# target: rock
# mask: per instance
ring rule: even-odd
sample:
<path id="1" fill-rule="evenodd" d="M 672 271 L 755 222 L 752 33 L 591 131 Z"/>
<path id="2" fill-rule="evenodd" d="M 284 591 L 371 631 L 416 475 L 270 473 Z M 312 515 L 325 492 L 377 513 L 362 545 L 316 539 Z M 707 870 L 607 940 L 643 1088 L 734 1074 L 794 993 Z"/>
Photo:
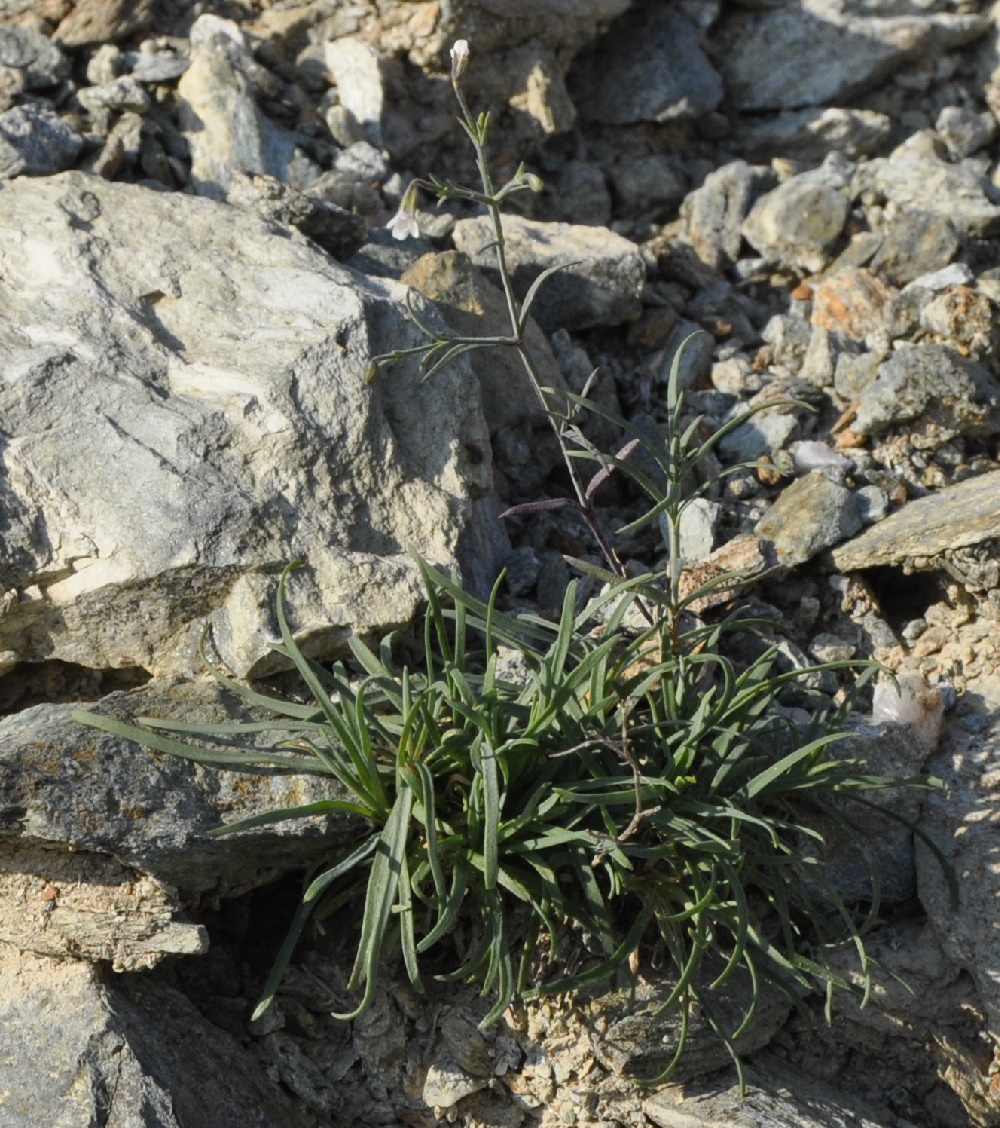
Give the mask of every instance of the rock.
<path id="1" fill-rule="evenodd" d="M 831 480 L 820 471 L 813 471 L 786 487 L 755 528 L 755 536 L 772 542 L 779 562 L 790 567 L 804 562 L 825 549 L 854 534 L 862 527 L 854 494 Z"/>
<path id="2" fill-rule="evenodd" d="M 877 881 L 879 899 L 885 904 L 900 904 L 916 895 L 916 875 L 913 831 L 892 817 L 839 796 L 833 801 L 837 810 L 853 824 L 850 830 L 832 819 L 818 818 L 813 825 L 825 839 L 820 853 L 824 877 L 846 904 L 871 901 Z M 855 715 L 848 718 L 844 737 L 829 748 L 833 760 L 854 759 L 864 764 L 868 775 L 890 779 L 906 779 L 919 775 L 928 756 L 934 751 L 940 726 L 939 694 L 932 694 L 939 705 L 930 725 L 922 725 L 925 716 L 922 712 L 915 723 L 869 723 Z M 923 794 L 906 786 L 867 791 L 863 798 L 916 824 L 922 806 Z M 858 846 L 859 837 L 865 848 Z"/>
<path id="3" fill-rule="evenodd" d="M 149 27 L 153 20 L 154 0 L 75 0 L 69 13 L 59 24 L 54 34 L 54 39 L 68 47 L 81 47 L 122 40 Z"/>
<path id="4" fill-rule="evenodd" d="M 917 844 L 918 894 L 934 931 L 946 954 L 973 978 L 988 1016 L 988 1028 L 994 1030 L 1000 1022 L 1000 939 L 996 925 L 995 906 L 1000 895 L 1000 875 L 994 862 L 996 851 L 996 825 L 991 816 L 996 807 L 1000 775 L 996 731 L 997 708 L 1000 703 L 1000 686 L 995 676 L 979 680 L 976 690 L 986 708 L 989 723 L 985 733 L 971 735 L 958 726 L 951 726 L 940 754 L 929 763 L 929 770 L 944 781 L 947 789 L 927 795 L 921 825 L 950 862 L 959 884 L 960 897 L 956 905 L 938 861 L 924 845 Z"/>
<path id="5" fill-rule="evenodd" d="M 159 84 L 169 82 L 183 74 L 190 64 L 188 59 L 164 52 L 149 53 L 141 51 L 128 52 L 123 56 L 123 60 L 131 75 L 137 82 L 148 84 Z"/>
<path id="6" fill-rule="evenodd" d="M 580 115 L 586 120 L 614 125 L 642 122 L 663 122 L 681 118 L 700 116 L 718 107 L 724 94 L 722 81 L 704 53 L 697 28 L 685 15 L 669 6 L 656 4 L 632 12 L 618 19 L 606 37 L 593 47 L 593 59 L 586 53 L 577 63 L 576 79 L 570 78 L 570 87 Z"/>
<path id="7" fill-rule="evenodd" d="M 948 486 L 910 502 L 862 535 L 834 550 L 834 563 L 840 571 L 849 571 L 884 566 L 941 567 L 948 554 L 963 549 L 983 545 L 1000 537 L 1000 471 L 995 471 Z"/>
<path id="8" fill-rule="evenodd" d="M 728 11 L 712 34 L 712 50 L 732 103 L 741 112 L 800 109 L 805 107 L 844 104 L 880 83 L 908 60 L 935 55 L 986 35 L 990 25 L 984 16 L 943 14 L 881 17 L 845 14 L 835 0 L 808 0 L 800 5 L 786 2 L 774 7 L 752 10 L 738 8 Z"/>
<path id="9" fill-rule="evenodd" d="M 716 269 L 722 269 L 737 260 L 742 239 L 742 225 L 753 204 L 761 195 L 775 187 L 776 177 L 771 169 L 752 167 L 743 160 L 725 165 L 709 174 L 700 188 L 687 195 L 680 209 L 683 236 L 693 246 L 701 260 Z"/>
<path id="10" fill-rule="evenodd" d="M 285 181 L 295 152 L 295 139 L 264 116 L 257 108 L 246 72 L 252 60 L 238 25 L 211 15 L 200 15 L 192 26 L 190 65 L 181 78 L 177 88 L 179 122 L 192 154 L 191 182 L 199 194 L 215 199 L 225 199 L 233 171 L 271 175 Z"/>
<path id="11" fill-rule="evenodd" d="M 939 114 L 935 124 L 935 130 L 944 140 L 953 158 L 957 160 L 967 157 L 991 144 L 997 134 L 997 122 L 991 113 L 978 113 L 968 107 L 946 106 Z"/>
<path id="12" fill-rule="evenodd" d="M 742 226 L 743 237 L 765 258 L 809 271 L 818 271 L 827 263 L 832 246 L 841 233 L 851 208 L 846 193 L 834 184 L 821 170 L 792 177 L 760 198 L 749 212 Z"/>
<path id="13" fill-rule="evenodd" d="M 321 199 L 299 192 L 271 177 L 261 175 L 253 176 L 237 171 L 232 174 L 227 199 L 231 205 L 253 213 L 270 222 L 296 228 L 339 261 L 346 261 L 363 246 L 367 233 L 367 225 L 362 217 Z"/>
<path id="14" fill-rule="evenodd" d="M 506 52 L 503 58 L 504 68 L 510 76 L 513 89 L 508 95 L 507 102 L 511 108 L 528 116 L 544 134 L 550 135 L 568 132 L 576 123 L 576 110 L 565 84 L 563 68 L 552 51 L 529 42 Z"/>
<path id="15" fill-rule="evenodd" d="M 0 1057 L 4 1062 L 4 1121 L 12 1128 L 54 1124 L 64 1128 L 88 1128 L 103 1121 L 121 1128 L 187 1128 L 191 1125 L 238 1123 L 246 1128 L 312 1128 L 314 1121 L 301 1112 L 278 1085 L 269 1081 L 252 1053 L 237 1038 L 207 1021 L 181 992 L 148 977 L 108 977 L 88 964 L 18 953 L 0 943 Z"/>
<path id="16" fill-rule="evenodd" d="M 56 85 L 69 76 L 70 62 L 57 45 L 31 27 L 10 27 L 0 26 L 0 66 L 20 72 L 24 79 L 23 90 L 40 90 Z"/>
<path id="17" fill-rule="evenodd" d="M 675 210 L 684 198 L 687 187 L 683 169 L 678 162 L 662 154 L 655 154 L 650 156 L 622 162 L 613 167 L 611 177 L 615 191 L 622 207 L 627 214 L 654 217 L 668 216 Z"/>
<path id="18" fill-rule="evenodd" d="M 25 860 L 20 873 L 42 872 L 59 890 L 56 909 L 46 915 L 58 922 L 57 910 L 65 909 L 65 924 L 49 942 L 57 948 L 88 913 L 96 932 L 123 965 L 135 965 L 143 955 L 166 951 L 198 947 L 179 927 L 173 937 L 163 925 L 177 906 L 176 896 L 189 903 L 209 889 L 229 898 L 273 881 L 279 874 L 317 862 L 355 833 L 356 826 L 338 815 L 280 822 L 218 839 L 208 833 L 219 826 L 280 807 L 301 806 L 338 793 L 328 778 L 252 767 L 241 770 L 210 766 L 140 748 L 137 744 L 76 722 L 73 705 L 39 705 L 0 720 L 3 742 L 0 754 L 0 840 L 6 853 L 5 874 L 16 854 Z M 107 696 L 89 711 L 131 722 L 140 715 L 201 723 L 227 723 L 261 718 L 215 684 L 154 681 L 144 687 Z M 135 900 L 136 915 L 100 920 L 103 905 Z M 74 880 L 71 861 L 77 855 L 90 884 L 82 893 L 67 888 Z M 53 854 L 48 868 L 40 859 L 46 850 Z"/>
<path id="19" fill-rule="evenodd" d="M 951 262 L 959 249 L 959 238 L 950 220 L 943 215 L 937 215 L 908 209 L 896 213 L 883 229 L 881 242 L 869 265 L 874 274 L 897 286 L 903 286 L 926 273 L 937 270 Z"/>
<path id="20" fill-rule="evenodd" d="M 904 342 L 879 367 L 877 379 L 867 386 L 862 393 L 852 429 L 858 435 L 878 434 L 904 422 L 923 448 L 939 446 L 960 434 L 982 434 L 989 430 L 991 418 L 1000 404 L 1000 389 L 985 370 L 959 357 L 950 350 L 938 344 L 915 345 Z"/>
<path id="21" fill-rule="evenodd" d="M 143 117 L 134 113 L 124 113 L 112 128 L 102 149 L 98 154 L 84 162 L 82 170 L 107 179 L 112 179 L 132 171 L 141 153 L 144 139 L 143 132 Z"/>
<path id="22" fill-rule="evenodd" d="M 150 97 L 136 79 L 131 76 L 125 76 L 101 85 L 81 88 L 77 93 L 77 97 L 81 104 L 94 119 L 98 118 L 102 113 L 106 114 L 110 111 L 122 112 L 127 111 L 143 114 L 150 110 Z"/>
<path id="23" fill-rule="evenodd" d="M 448 327 L 458 335 L 487 336 L 511 336 L 511 326 L 503 292 L 493 286 L 465 254 L 453 251 L 422 256 L 400 279 L 437 304 Z M 516 428 L 525 423 L 543 424 L 546 419 L 537 395 L 525 371 L 521 359 L 513 349 L 499 347 L 472 351 L 468 359 L 479 381 L 485 418 L 492 434 L 502 427 Z M 545 336 L 531 318 L 525 334 L 525 344 L 535 365 L 541 386 L 552 388 L 558 393 L 567 389 L 559 365 Z"/>
<path id="24" fill-rule="evenodd" d="M 239 676 L 274 667 L 272 598 L 276 571 L 288 560 L 305 559 L 310 566 L 291 583 L 290 603 L 298 635 L 314 654 L 335 652 L 353 630 L 375 635 L 409 620 L 423 597 L 409 548 L 462 572 L 472 589 L 487 592 L 506 549 L 491 498 L 491 455 L 477 387 L 464 360 L 424 383 L 412 359 L 366 383 L 365 372 L 372 355 L 424 342 L 405 314 L 402 289 L 388 281 L 369 281 L 338 266 L 317 249 L 233 208 L 193 197 L 107 183 L 75 173 L 7 184 L 0 194 L 0 233 L 7 290 L 6 382 L 0 408 L 8 437 L 3 503 L 9 518 L 0 558 L 4 597 L 0 649 L 16 650 L 26 662 L 50 657 L 95 667 L 141 666 L 153 672 L 183 672 L 197 665 L 197 637 L 210 617 L 222 657 Z"/>
<path id="25" fill-rule="evenodd" d="M 611 990 L 591 1005 L 591 1012 L 602 1018 L 601 1032 L 595 1031 L 592 1041 L 594 1055 L 602 1066 L 620 1076 L 641 1081 L 655 1078 L 672 1062 L 682 1023 L 676 1007 L 661 1011 L 673 985 L 663 975 L 647 974 L 637 982 L 635 990 Z M 689 1081 L 725 1067 L 731 1060 L 726 1049 L 699 1009 L 691 1017 L 687 1032 L 687 1047 L 671 1080 Z M 763 980 L 757 1010 L 748 1027 L 742 1031 L 736 1045 L 740 1054 L 752 1054 L 767 1044 L 788 1017 L 792 1004 L 787 994 Z M 735 1030 L 750 1008 L 750 977 L 740 968 L 720 986 L 704 991 L 705 997 L 722 1029 Z"/>
<path id="26" fill-rule="evenodd" d="M 719 443 L 719 453 L 730 463 L 750 463 L 772 456 L 785 447 L 798 431 L 798 422 L 795 415 L 783 410 L 776 409 L 761 411 L 726 435 Z"/>
<path id="27" fill-rule="evenodd" d="M 718 503 L 701 497 L 691 500 L 685 507 L 681 515 L 679 527 L 679 540 L 680 556 L 684 566 L 700 563 L 708 559 L 715 545 L 716 528 L 719 522 L 722 506 Z M 661 517 L 660 526 L 666 542 L 667 537 L 665 523 Z"/>
<path id="28" fill-rule="evenodd" d="M 770 119 L 756 121 L 751 118 L 742 120 L 737 143 L 748 160 L 764 161 L 793 152 L 795 159 L 806 163 L 819 162 L 831 152 L 838 152 L 853 160 L 874 155 L 889 138 L 892 126 L 888 115 L 871 110 L 846 109 L 830 107 L 819 109 L 788 110 Z"/>
<path id="29" fill-rule="evenodd" d="M 340 105 L 360 129 L 365 139 L 374 145 L 381 145 L 381 124 L 384 102 L 383 84 L 379 56 L 373 47 L 355 38 L 343 37 L 327 43 L 325 47 L 325 61 L 340 97 Z"/>
<path id="30" fill-rule="evenodd" d="M 109 961 L 116 973 L 152 967 L 166 955 L 200 954 L 207 950 L 209 938 L 202 927 L 172 919 L 179 908 L 176 893 L 155 879 L 134 872 L 109 856 L 89 853 L 62 853 L 34 845 L 5 841 L 0 862 L 0 945 L 55 958 L 81 959 L 88 962 Z"/>
<path id="31" fill-rule="evenodd" d="M 852 268 L 826 276 L 814 286 L 811 325 L 859 342 L 884 327 L 886 305 L 894 295 L 894 291 L 883 283 L 870 271 L 864 268 Z"/>
<path id="32" fill-rule="evenodd" d="M 570 330 L 619 324 L 637 318 L 641 310 L 641 298 L 645 277 L 645 267 L 636 245 L 605 228 L 559 223 L 541 223 L 506 214 L 503 219 L 507 258 L 517 296 L 523 298 L 534 279 L 545 269 L 559 264 L 563 269 L 543 282 L 530 311 L 543 330 L 550 333 L 561 327 Z M 493 238 L 489 218 L 461 219 L 454 228 L 455 247 L 467 254 L 491 276 L 495 275 L 495 251 L 483 247 Z"/>
<path id="33" fill-rule="evenodd" d="M 889 501 L 887 493 L 878 486 L 870 485 L 858 489 L 855 494 L 857 501 L 858 509 L 863 525 L 871 525 L 883 520 L 887 516 Z"/>
<path id="34" fill-rule="evenodd" d="M 47 106 L 29 102 L 0 114 L 0 181 L 19 176 L 45 176 L 64 170 L 73 164 L 83 146 L 83 138 Z"/>
<path id="35" fill-rule="evenodd" d="M 847 404 L 853 404 L 874 384 L 878 377 L 880 358 L 876 353 L 864 353 L 857 355 L 845 351 L 837 355 L 833 385 L 838 397 Z"/>
<path id="36" fill-rule="evenodd" d="M 991 355 L 998 338 L 997 307 L 984 292 L 960 285 L 947 289 L 931 298 L 920 308 L 919 325 L 925 330 L 955 347 L 963 354 L 976 358 L 985 353 Z"/>
<path id="37" fill-rule="evenodd" d="M 993 204 L 984 179 L 965 166 L 950 164 L 931 155 L 911 152 L 902 146 L 888 158 L 876 158 L 857 167 L 851 187 L 852 195 L 857 198 L 892 202 L 900 212 L 929 214 L 947 219 L 959 233 L 985 238 L 1000 233 L 1000 206 Z"/>
<path id="38" fill-rule="evenodd" d="M 564 163 L 559 172 L 555 186 L 560 218 L 570 223 L 606 227 L 611 219 L 612 201 L 603 172 L 597 164 L 580 160 L 572 160 Z"/>
<path id="39" fill-rule="evenodd" d="M 748 1083 L 745 1095 L 736 1083 L 724 1089 L 717 1079 L 679 1090 L 672 1085 L 647 1098 L 642 1106 L 646 1116 L 660 1128 L 759 1128 L 891 1128 L 899 1122 L 888 1110 L 872 1109 L 856 1098 L 845 1094 L 842 1090 L 790 1069 L 786 1064 L 777 1059 L 767 1061 L 766 1065 L 755 1064 L 747 1068 Z"/>
<path id="40" fill-rule="evenodd" d="M 482 1077 L 473 1076 L 452 1062 L 432 1063 L 428 1070 L 422 1092 L 422 1100 L 431 1109 L 450 1109 L 464 1098 L 486 1087 L 489 1081 Z"/>

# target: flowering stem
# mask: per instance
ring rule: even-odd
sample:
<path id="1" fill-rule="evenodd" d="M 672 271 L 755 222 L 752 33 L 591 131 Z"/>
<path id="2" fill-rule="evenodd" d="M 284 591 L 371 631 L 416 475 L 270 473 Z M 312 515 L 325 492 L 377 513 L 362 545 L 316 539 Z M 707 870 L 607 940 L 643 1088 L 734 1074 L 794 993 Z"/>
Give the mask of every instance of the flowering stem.
<path id="1" fill-rule="evenodd" d="M 483 189 L 484 203 L 488 211 L 493 229 L 497 263 L 512 329 L 513 337 L 504 343 L 513 345 L 516 349 L 543 410 L 553 430 L 579 505 L 578 509 L 595 539 L 606 562 L 617 574 L 624 576 L 624 568 L 598 521 L 593 507 L 566 446 L 564 434 L 543 388 L 533 361 L 524 346 L 520 304 L 515 294 L 506 256 L 506 247 L 498 196 L 494 187 L 485 149 L 485 118 L 482 128 L 473 118 L 458 78 L 453 73 L 452 84 L 466 129 L 475 150 L 477 168 Z"/>

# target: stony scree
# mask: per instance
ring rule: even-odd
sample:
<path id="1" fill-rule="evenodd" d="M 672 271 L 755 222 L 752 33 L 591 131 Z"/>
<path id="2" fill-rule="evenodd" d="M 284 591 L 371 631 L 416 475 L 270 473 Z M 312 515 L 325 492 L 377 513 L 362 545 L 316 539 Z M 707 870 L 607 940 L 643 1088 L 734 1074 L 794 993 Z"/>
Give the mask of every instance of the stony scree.
<path id="1" fill-rule="evenodd" d="M 0 1106 L 13 1124 L 328 1125 L 565 1125 L 871 1124 L 884 1128 L 987 1128 L 998 1121 L 993 824 L 1000 669 L 996 434 L 1000 288 L 1000 66 L 993 15 L 981 1 L 824 0 L 722 6 L 717 0 L 358 0 L 353 4 L 119 0 L 0 0 L 0 704 L 0 1060 Z M 684 515 L 682 593 L 734 567 L 741 578 L 690 605 L 706 624 L 740 608 L 770 623 L 781 669 L 876 656 L 897 673 L 903 696 L 886 712 L 885 684 L 863 693 L 843 749 L 892 774 L 930 769 L 950 789 L 890 796 L 955 863 L 958 906 L 934 857 L 902 824 L 859 818 L 881 888 L 872 1007 L 837 991 L 828 1029 L 817 997 L 765 1007 L 745 1032 L 750 1095 L 739 1105 L 700 1015 L 685 1083 L 642 1092 L 629 1077 L 663 1063 L 677 1030 L 616 993 L 513 1008 L 495 1030 L 476 1031 L 488 1004 L 457 984 L 414 995 L 388 965 L 370 1013 L 346 1024 L 350 907 L 308 935 L 268 1016 L 248 1020 L 306 867 L 355 833 L 336 819 L 275 824 L 229 840 L 208 836 L 221 820 L 330 794 L 315 778 L 215 771 L 144 752 L 72 721 L 73 700 L 112 714 L 233 719 L 234 702 L 205 683 L 196 644 L 206 624 L 233 672 L 288 680 L 275 653 L 274 583 L 289 558 L 306 558 L 289 591 L 296 637 L 317 658 L 410 621 L 423 597 L 411 550 L 446 565 L 482 595 L 507 564 L 500 607 L 557 615 L 577 561 L 599 562 L 591 534 L 568 507 L 496 520 L 503 507 L 565 495 L 563 461 L 512 350 L 473 352 L 425 382 L 412 361 L 364 377 L 373 354 L 420 343 L 404 302 L 442 331 L 508 330 L 481 208 L 420 197 L 420 237 L 397 242 L 385 228 L 414 176 L 473 176 L 447 75 L 455 39 L 471 44 L 466 90 L 473 112 L 492 110 L 491 161 L 499 184 L 524 160 L 543 190 L 512 196 L 506 223 L 518 294 L 548 265 L 566 267 L 542 285 L 524 336 L 549 387 L 586 394 L 661 442 L 669 367 L 692 331 L 679 374 L 694 435 L 734 426 L 685 483 L 707 491 Z M 875 892 L 856 843 L 827 826 L 827 873 L 850 898 Z M 616 471 L 594 496 L 608 530 L 636 520 L 642 504 Z M 663 529 L 654 522 L 620 541 L 628 571 L 665 567 Z M 621 449 L 621 429 L 595 413 L 577 420 L 600 450 Z M 835 706 L 850 680 L 830 670 L 807 675 L 813 691 Z M 670 981 L 639 951 L 639 990 L 661 999 Z"/>

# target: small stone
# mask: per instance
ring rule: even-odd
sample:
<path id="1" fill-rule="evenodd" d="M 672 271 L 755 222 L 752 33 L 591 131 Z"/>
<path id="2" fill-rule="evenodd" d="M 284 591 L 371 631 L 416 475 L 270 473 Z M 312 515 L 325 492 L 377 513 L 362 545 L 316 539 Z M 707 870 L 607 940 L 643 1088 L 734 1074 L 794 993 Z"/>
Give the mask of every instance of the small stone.
<path id="1" fill-rule="evenodd" d="M 871 525 L 883 520 L 887 516 L 889 503 L 888 494 L 878 486 L 870 485 L 858 489 L 855 494 L 859 513 L 863 525 Z"/>
<path id="2" fill-rule="evenodd" d="M 351 119 L 359 126 L 366 140 L 375 145 L 380 145 L 382 140 L 382 116 L 385 98 L 381 66 L 378 55 L 372 46 L 352 37 L 345 36 L 326 43 L 325 60 L 340 97 L 340 105 L 351 115 Z"/>
<path id="3" fill-rule="evenodd" d="M 150 107 L 150 97 L 133 76 L 125 76 L 101 85 L 82 88 L 77 93 L 77 97 L 83 107 L 95 118 L 101 113 L 108 111 L 146 113 Z"/>
<path id="4" fill-rule="evenodd" d="M 875 353 L 863 353 L 859 355 L 844 352 L 837 356 L 833 385 L 838 397 L 847 403 L 851 403 L 858 399 L 878 378 L 880 359 Z"/>
<path id="5" fill-rule="evenodd" d="M 909 210 L 896 213 L 883 230 L 881 244 L 869 264 L 872 273 L 896 286 L 903 286 L 926 274 L 946 266 L 958 251 L 960 242 L 954 227 L 945 216 Z"/>
<path id="6" fill-rule="evenodd" d="M 122 40 L 150 26 L 152 22 L 154 5 L 153 0 L 77 0 L 69 13 L 60 23 L 53 36 L 55 40 L 69 47 L 79 47 Z"/>
<path id="7" fill-rule="evenodd" d="M 760 196 L 776 186 L 775 172 L 768 168 L 755 168 L 742 160 L 726 165 L 709 174 L 700 188 L 690 193 L 683 202 L 680 209 L 683 236 L 694 248 L 701 260 L 716 269 L 722 269 L 737 259 L 742 241 L 742 226 L 753 205 Z"/>
<path id="8" fill-rule="evenodd" d="M 83 147 L 83 138 L 48 107 L 35 103 L 28 103 L 0 114 L 0 181 L 20 175 L 43 176 L 59 172 L 72 166 Z"/>
<path id="9" fill-rule="evenodd" d="M 680 555 L 682 563 L 686 566 L 703 562 L 710 556 L 714 548 L 717 527 L 721 513 L 722 506 L 705 498 L 695 498 L 687 504 L 681 515 L 679 527 L 680 541 Z M 661 534 L 667 539 L 666 523 L 661 515 L 660 522 Z"/>
<path id="10" fill-rule="evenodd" d="M 935 292 L 939 292 L 954 286 L 961 286 L 972 282 L 974 278 L 971 268 L 965 263 L 959 262 L 920 275 L 910 284 L 914 289 Z"/>
<path id="11" fill-rule="evenodd" d="M 431 1064 L 427 1073 L 422 1093 L 423 1102 L 431 1108 L 450 1109 L 464 1098 L 486 1087 L 488 1083 L 486 1079 L 475 1077 L 450 1062 L 444 1062 Z"/>
<path id="12" fill-rule="evenodd" d="M 895 292 L 868 270 L 862 267 L 844 270 L 821 280 L 814 288 L 811 322 L 813 326 L 817 326 L 860 342 L 883 326 L 885 307 Z"/>
<path id="13" fill-rule="evenodd" d="M 997 337 L 997 313 L 995 304 L 983 293 L 965 286 L 956 286 L 937 294 L 920 309 L 919 323 L 922 328 L 953 345 L 962 346 L 963 352 L 978 355 L 994 347 Z"/>
<path id="14" fill-rule="evenodd" d="M 557 265 L 564 267 L 543 283 L 530 310 L 542 329 L 550 333 L 560 328 L 575 329 L 616 325 L 639 317 L 646 268 L 636 245 L 605 228 L 559 223 L 542 223 L 507 214 L 503 218 L 508 262 L 517 294 L 522 299 L 533 281 L 544 269 Z M 492 249 L 483 249 L 492 241 L 492 227 L 487 217 L 458 220 L 454 233 L 455 246 L 485 268 L 488 275 L 495 275 L 495 256 Z"/>
<path id="15" fill-rule="evenodd" d="M 540 563 L 536 551 L 529 545 L 523 545 L 512 552 L 505 562 L 505 583 L 510 594 L 517 597 L 526 595 L 533 589 L 538 578 Z"/>
<path id="16" fill-rule="evenodd" d="M 596 163 L 580 160 L 570 160 L 561 167 L 555 186 L 559 205 L 559 216 L 569 223 L 599 226 L 607 226 L 611 219 L 612 203 L 603 172 Z"/>
<path id="17" fill-rule="evenodd" d="M 817 661 L 824 663 L 828 662 L 847 661 L 856 653 L 856 646 L 837 635 L 829 633 L 819 633 L 813 639 L 809 648 L 810 652 Z"/>
<path id="18" fill-rule="evenodd" d="M 850 204 L 845 193 L 812 172 L 792 177 L 758 200 L 743 223 L 742 232 L 747 241 L 764 256 L 782 264 L 811 271 L 821 270 L 828 261 L 830 250 L 842 231 L 850 210 Z"/>
<path id="19" fill-rule="evenodd" d="M 70 74 L 70 62 L 60 49 L 45 36 L 33 28 L 0 26 L 0 67 L 9 68 L 21 72 L 24 89 L 33 91 L 55 86 Z"/>
<path id="20" fill-rule="evenodd" d="M 18 69 L 0 64 L 0 114 L 16 105 L 19 100 L 19 96 L 25 91 L 26 85 L 23 72 Z"/>
<path id="21" fill-rule="evenodd" d="M 169 53 L 149 53 L 140 51 L 128 53 L 125 57 L 125 62 L 131 69 L 131 76 L 138 82 L 148 84 L 158 84 L 168 82 L 180 77 L 190 65 L 189 60 Z"/>
<path id="22" fill-rule="evenodd" d="M 854 495 L 847 489 L 833 482 L 822 473 L 815 471 L 789 484 L 757 525 L 755 531 L 758 537 L 771 541 L 780 563 L 789 566 L 800 564 L 860 530 L 861 521 Z"/>
<path id="23" fill-rule="evenodd" d="M 740 425 L 722 439 L 718 445 L 719 453 L 728 461 L 734 463 L 750 463 L 764 457 L 769 457 L 784 448 L 797 432 L 798 422 L 794 414 L 775 409 L 760 411 L 745 423 Z"/>
<path id="24" fill-rule="evenodd" d="M 611 172 L 612 182 L 621 205 L 627 214 L 639 214 L 656 217 L 671 216 L 684 198 L 687 186 L 683 170 L 676 161 L 662 154 L 655 154 L 636 160 L 627 160 L 615 166 Z"/>
<path id="25" fill-rule="evenodd" d="M 191 182 L 198 195 L 224 200 L 233 172 L 263 173 L 285 181 L 296 150 L 295 139 L 259 112 L 247 74 L 255 64 L 238 25 L 205 13 L 192 24 L 190 65 L 181 78 L 177 89 L 179 121 L 191 153 Z"/>
<path id="26" fill-rule="evenodd" d="M 984 186 L 983 178 L 963 165 L 954 165 L 931 154 L 916 152 L 902 145 L 888 158 L 877 158 L 858 166 L 851 188 L 853 197 L 889 200 L 902 212 L 920 212 L 946 218 L 959 233 L 985 238 L 1000 233 L 1000 206 L 993 204 Z"/>
<path id="27" fill-rule="evenodd" d="M 704 52 L 697 29 L 686 16 L 668 5 L 654 4 L 645 9 L 628 13 L 616 21 L 611 31 L 594 46 L 592 54 L 582 57 L 570 84 L 579 113 L 586 120 L 612 125 L 665 121 L 701 115 L 718 107 L 724 93 L 722 82 Z"/>
<path id="28" fill-rule="evenodd" d="M 123 53 L 115 44 L 108 43 L 102 45 L 95 51 L 86 67 L 86 76 L 89 83 L 93 86 L 98 86 L 112 82 L 120 76 L 125 69 L 125 65 Z"/>
<path id="29" fill-rule="evenodd" d="M 512 332 L 504 294 L 460 251 L 446 251 L 422 256 L 402 275 L 402 280 L 436 304 L 447 326 L 456 334 L 504 336 Z M 527 375 L 520 357 L 511 349 L 475 350 L 469 356 L 471 366 L 479 380 L 484 414 L 491 433 L 506 428 L 517 428 L 526 422 L 545 423 L 538 396 Z M 526 344 L 533 358 L 541 386 L 563 391 L 566 385 L 551 347 L 530 315 L 525 330 Z M 536 463 L 540 461 L 537 448 L 534 453 Z"/>
<path id="30" fill-rule="evenodd" d="M 860 435 L 876 434 L 902 423 L 908 424 L 912 432 L 919 432 L 922 446 L 940 445 L 950 441 L 957 433 L 984 433 L 990 426 L 991 413 L 1000 403 L 1000 389 L 982 372 L 973 365 L 958 358 L 949 350 L 937 344 L 916 345 L 903 343 L 879 367 L 878 378 L 862 391 L 852 430 Z"/>
<path id="31" fill-rule="evenodd" d="M 947 106 L 941 110 L 935 123 L 935 130 L 944 140 L 953 158 L 960 159 L 967 157 L 991 144 L 997 134 L 997 121 L 990 112 L 979 113 L 967 107 Z"/>

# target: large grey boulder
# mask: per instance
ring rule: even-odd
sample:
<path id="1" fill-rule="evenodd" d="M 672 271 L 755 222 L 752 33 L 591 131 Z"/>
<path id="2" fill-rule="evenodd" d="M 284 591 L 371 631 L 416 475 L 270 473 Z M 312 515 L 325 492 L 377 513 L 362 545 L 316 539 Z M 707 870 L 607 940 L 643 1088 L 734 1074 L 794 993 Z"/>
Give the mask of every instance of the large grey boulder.
<path id="1" fill-rule="evenodd" d="M 422 597 L 411 550 L 461 571 L 469 587 L 487 586 L 504 548 L 493 512 L 490 446 L 476 382 L 462 361 L 424 383 L 412 360 L 365 379 L 371 356 L 424 340 L 405 315 L 404 288 L 391 281 L 366 279 L 340 266 L 297 234 L 209 200 L 159 193 L 72 173 L 36 181 L 16 180 L 0 190 L 0 243 L 5 297 L 0 322 L 0 412 L 3 422 L 0 498 L 4 535 L 0 550 L 0 647 L 29 662 L 52 657 L 94 668 L 141 666 L 156 674 L 198 669 L 197 638 L 210 619 L 222 658 L 241 676 L 271 665 L 272 601 L 275 575 L 291 559 L 307 562 L 289 592 L 297 631 L 314 653 L 331 652 L 353 631 L 375 634 L 410 620 Z"/>

